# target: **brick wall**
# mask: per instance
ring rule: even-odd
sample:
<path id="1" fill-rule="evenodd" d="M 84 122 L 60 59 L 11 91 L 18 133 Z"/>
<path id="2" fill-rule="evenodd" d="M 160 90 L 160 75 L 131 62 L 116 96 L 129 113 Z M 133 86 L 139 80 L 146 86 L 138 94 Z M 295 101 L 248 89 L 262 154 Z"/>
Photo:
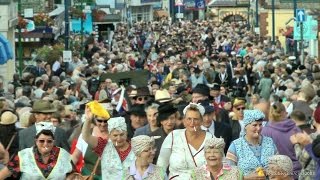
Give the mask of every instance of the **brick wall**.
<path id="1" fill-rule="evenodd" d="M 264 37 L 265 36 L 268 34 L 268 29 L 267 31 L 268 24 L 267 20 L 268 16 L 268 12 L 261 12 L 260 15 L 260 36 Z"/>

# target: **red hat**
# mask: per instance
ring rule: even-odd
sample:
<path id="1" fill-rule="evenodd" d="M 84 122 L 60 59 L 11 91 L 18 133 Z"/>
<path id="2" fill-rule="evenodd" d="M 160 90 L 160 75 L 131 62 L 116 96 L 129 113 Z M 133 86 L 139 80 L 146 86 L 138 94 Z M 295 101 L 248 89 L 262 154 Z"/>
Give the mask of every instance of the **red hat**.
<path id="1" fill-rule="evenodd" d="M 320 106 L 319 106 L 315 109 L 314 114 L 314 120 L 317 122 L 315 123 L 319 123 L 320 125 Z"/>

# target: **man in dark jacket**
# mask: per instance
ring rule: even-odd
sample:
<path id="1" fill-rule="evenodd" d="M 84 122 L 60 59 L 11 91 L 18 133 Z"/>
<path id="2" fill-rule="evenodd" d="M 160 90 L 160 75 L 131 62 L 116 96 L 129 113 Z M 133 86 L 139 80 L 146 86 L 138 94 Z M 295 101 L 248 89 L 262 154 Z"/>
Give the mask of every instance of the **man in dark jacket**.
<path id="1" fill-rule="evenodd" d="M 232 130 L 230 126 L 224 123 L 215 121 L 215 114 L 214 107 L 208 104 L 203 103 L 200 105 L 204 106 L 205 110 L 205 113 L 203 117 L 203 122 L 201 128 L 206 131 L 211 133 L 212 134 L 216 137 L 222 137 L 224 140 L 226 144 L 224 151 L 226 153 L 228 149 L 231 142 L 232 136 Z"/>
<path id="2" fill-rule="evenodd" d="M 19 132 L 19 149 L 21 150 L 23 149 L 32 147 L 34 144 L 34 139 L 37 133 L 38 126 L 41 126 L 41 123 L 48 121 L 51 117 L 52 113 L 57 111 L 49 101 L 41 100 L 37 100 L 39 101 L 34 102 L 31 113 L 34 113 L 34 116 L 36 120 L 35 124 L 27 128 L 20 131 Z M 54 144 L 59 147 L 61 147 L 68 151 L 70 149 L 69 145 L 67 141 L 67 137 L 66 133 L 63 129 L 56 127 L 54 134 L 55 138 Z"/>

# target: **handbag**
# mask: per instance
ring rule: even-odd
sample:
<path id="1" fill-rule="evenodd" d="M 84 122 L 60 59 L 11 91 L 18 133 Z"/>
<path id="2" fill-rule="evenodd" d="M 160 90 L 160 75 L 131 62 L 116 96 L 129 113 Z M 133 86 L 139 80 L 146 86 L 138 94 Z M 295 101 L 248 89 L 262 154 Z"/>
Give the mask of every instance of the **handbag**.
<path id="1" fill-rule="evenodd" d="M 95 176 L 96 171 L 101 159 L 101 157 L 98 157 L 98 158 L 92 171 L 90 175 L 89 176 L 87 175 L 82 175 L 81 173 L 75 172 L 71 172 L 71 173 L 67 175 L 66 180 L 93 180 L 94 178 L 94 174 Z M 73 169 L 76 169 L 74 164 L 72 163 L 74 162 L 71 162 L 73 167 L 75 168 Z"/>

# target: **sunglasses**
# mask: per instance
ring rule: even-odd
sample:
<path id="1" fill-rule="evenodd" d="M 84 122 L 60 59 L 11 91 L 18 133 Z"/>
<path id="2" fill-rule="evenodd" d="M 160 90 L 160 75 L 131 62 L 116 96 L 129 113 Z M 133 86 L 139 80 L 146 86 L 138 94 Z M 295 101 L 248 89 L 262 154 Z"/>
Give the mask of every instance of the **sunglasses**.
<path id="1" fill-rule="evenodd" d="M 135 100 L 142 101 L 145 100 L 143 101 L 148 101 L 149 98 L 147 97 L 136 97 L 132 98 Z"/>
<path id="2" fill-rule="evenodd" d="M 41 144 L 44 144 L 46 142 L 48 144 L 52 144 L 53 142 L 53 140 L 48 139 L 50 140 L 45 140 L 41 139 L 37 141 Z"/>
<path id="3" fill-rule="evenodd" d="M 245 107 L 244 107 L 235 108 L 239 111 L 242 110 L 245 110 Z"/>
<path id="4" fill-rule="evenodd" d="M 107 123 L 107 120 L 94 119 L 98 122 L 101 123 Z"/>

